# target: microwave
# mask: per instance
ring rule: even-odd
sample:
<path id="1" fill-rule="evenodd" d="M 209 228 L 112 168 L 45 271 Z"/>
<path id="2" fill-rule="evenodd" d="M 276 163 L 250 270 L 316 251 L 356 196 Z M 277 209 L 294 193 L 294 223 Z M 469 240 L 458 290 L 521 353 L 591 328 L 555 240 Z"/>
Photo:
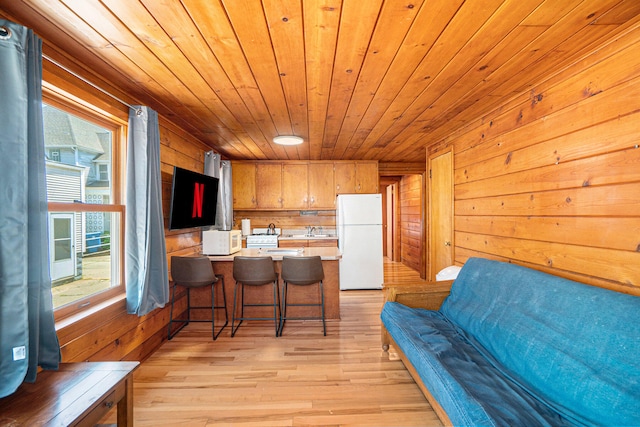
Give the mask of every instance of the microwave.
<path id="1" fill-rule="evenodd" d="M 218 230 L 208 230 L 202 232 L 202 251 L 203 255 L 229 255 L 239 251 L 242 249 L 242 241 L 241 230 L 230 230 L 226 231 Z"/>

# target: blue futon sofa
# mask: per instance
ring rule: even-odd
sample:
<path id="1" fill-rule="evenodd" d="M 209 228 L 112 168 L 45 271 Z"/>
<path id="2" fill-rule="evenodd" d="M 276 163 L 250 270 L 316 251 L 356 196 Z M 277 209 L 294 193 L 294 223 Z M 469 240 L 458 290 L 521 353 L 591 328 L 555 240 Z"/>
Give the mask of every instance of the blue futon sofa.
<path id="1" fill-rule="evenodd" d="M 629 295 L 568 280 L 517 265 L 472 257 L 464 265 L 455 281 L 417 286 L 385 286 L 387 298 L 381 313 L 383 347 L 400 357 L 444 423 L 459 426 L 574 426 L 579 425 L 640 426 L 640 297 Z"/>

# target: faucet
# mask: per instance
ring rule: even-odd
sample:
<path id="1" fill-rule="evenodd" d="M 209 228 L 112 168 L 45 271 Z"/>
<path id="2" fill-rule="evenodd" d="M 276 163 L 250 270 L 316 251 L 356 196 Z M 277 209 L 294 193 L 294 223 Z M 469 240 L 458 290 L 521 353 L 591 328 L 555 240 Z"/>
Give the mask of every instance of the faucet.
<path id="1" fill-rule="evenodd" d="M 307 228 L 307 235 L 311 236 L 315 231 L 316 228 L 310 225 L 309 225 L 305 228 Z"/>

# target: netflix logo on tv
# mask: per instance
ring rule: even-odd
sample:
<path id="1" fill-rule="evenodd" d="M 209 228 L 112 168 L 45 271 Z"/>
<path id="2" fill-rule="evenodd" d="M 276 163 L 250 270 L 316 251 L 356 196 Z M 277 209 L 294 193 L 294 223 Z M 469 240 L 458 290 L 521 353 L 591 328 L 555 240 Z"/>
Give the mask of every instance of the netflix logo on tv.
<path id="1" fill-rule="evenodd" d="M 170 218 L 170 229 L 178 229 L 195 227 L 210 226 L 215 224 L 218 189 L 219 179 L 177 167 L 174 167 L 174 171 L 172 187 L 172 194 Z"/>

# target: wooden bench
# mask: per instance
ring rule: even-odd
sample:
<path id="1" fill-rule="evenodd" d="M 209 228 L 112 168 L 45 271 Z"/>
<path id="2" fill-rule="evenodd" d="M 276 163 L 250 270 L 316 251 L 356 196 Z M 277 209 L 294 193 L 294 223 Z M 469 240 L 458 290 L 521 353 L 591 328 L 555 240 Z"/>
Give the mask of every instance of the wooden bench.
<path id="1" fill-rule="evenodd" d="M 0 400 L 0 425 L 20 426 L 94 426 L 117 404 L 117 423 L 118 427 L 133 426 L 133 372 L 140 362 L 84 362 L 82 363 L 62 363 L 57 371 L 46 370 L 39 372 L 35 383 L 23 383 L 15 393 Z"/>

